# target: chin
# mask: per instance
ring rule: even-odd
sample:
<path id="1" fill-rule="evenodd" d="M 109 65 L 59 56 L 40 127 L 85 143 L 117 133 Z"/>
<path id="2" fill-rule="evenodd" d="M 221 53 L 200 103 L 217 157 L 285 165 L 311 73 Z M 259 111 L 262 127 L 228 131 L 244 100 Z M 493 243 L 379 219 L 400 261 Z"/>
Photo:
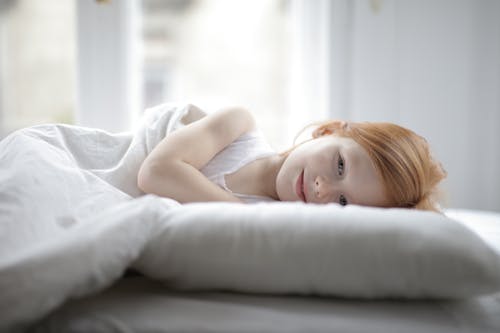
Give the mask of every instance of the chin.
<path id="1" fill-rule="evenodd" d="M 279 201 L 297 201 L 301 200 L 297 198 L 293 194 L 288 192 L 289 191 L 283 191 L 283 189 L 279 190 L 281 189 L 277 188 L 277 193 Z"/>
<path id="2" fill-rule="evenodd" d="M 278 198 L 279 201 L 293 201 L 293 198 L 290 198 L 290 195 L 287 195 L 287 192 L 282 190 L 284 189 L 279 187 L 281 186 L 277 186 L 276 189 L 276 191 Z"/>
<path id="3" fill-rule="evenodd" d="M 280 201 L 301 201 L 296 195 L 294 191 L 294 186 L 293 177 L 286 177 L 287 173 L 283 173 L 285 174 L 278 174 L 276 181 L 276 193 Z"/>

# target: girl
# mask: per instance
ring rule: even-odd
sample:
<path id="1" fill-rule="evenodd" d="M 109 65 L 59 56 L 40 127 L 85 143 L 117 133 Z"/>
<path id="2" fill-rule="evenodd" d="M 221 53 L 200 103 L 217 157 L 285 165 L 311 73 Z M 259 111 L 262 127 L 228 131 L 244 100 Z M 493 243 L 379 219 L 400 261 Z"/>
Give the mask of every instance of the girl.
<path id="1" fill-rule="evenodd" d="M 437 210 L 437 204 L 433 196 L 439 183 L 447 174 L 432 157 L 426 140 L 411 131 L 391 123 L 349 123 L 341 121 L 330 121 L 318 124 L 310 139 L 282 153 L 277 153 L 270 148 L 256 128 L 255 121 L 250 112 L 243 108 L 227 108 L 208 115 L 191 104 L 189 110 L 181 122 L 185 125 L 162 140 L 145 159 L 138 173 L 138 186 L 144 192 L 172 198 L 182 203 L 204 201 L 252 202 L 274 200 L 314 203 L 332 203 L 387 207 L 403 207 L 430 210 Z"/>

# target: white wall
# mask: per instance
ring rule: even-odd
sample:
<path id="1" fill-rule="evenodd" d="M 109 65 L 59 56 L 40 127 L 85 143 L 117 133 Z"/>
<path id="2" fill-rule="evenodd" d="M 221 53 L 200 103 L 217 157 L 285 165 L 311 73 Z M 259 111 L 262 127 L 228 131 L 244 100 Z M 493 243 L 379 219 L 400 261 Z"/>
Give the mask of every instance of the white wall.
<path id="1" fill-rule="evenodd" d="M 428 139 L 436 155 L 442 162 L 450 175 L 444 184 L 450 206 L 500 211 L 500 1 L 490 0 L 333 0 L 329 10 L 329 60 L 322 65 L 329 74 L 329 111 L 331 118 L 346 118 L 351 120 L 390 121 L 409 127 Z M 319 2 L 303 1 L 311 6 L 318 6 Z"/>

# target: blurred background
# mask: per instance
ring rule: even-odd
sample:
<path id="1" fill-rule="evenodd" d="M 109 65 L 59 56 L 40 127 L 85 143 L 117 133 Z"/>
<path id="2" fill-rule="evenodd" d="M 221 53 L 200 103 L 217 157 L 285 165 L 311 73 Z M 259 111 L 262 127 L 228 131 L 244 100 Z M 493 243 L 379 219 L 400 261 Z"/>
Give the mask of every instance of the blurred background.
<path id="1" fill-rule="evenodd" d="M 132 130 L 144 109 L 165 102 L 191 102 L 211 112 L 225 105 L 243 105 L 252 111 L 260 127 L 274 148 L 280 150 L 289 147 L 296 132 L 310 122 L 330 118 L 338 118 L 356 121 L 391 121 L 410 128 L 426 138 L 450 175 L 444 184 L 448 207 L 480 209 L 500 211 L 500 1 L 493 0 L 85 0 L 0 0 L 0 138 L 19 128 L 42 123 L 54 122 L 101 128 L 113 132 Z"/>

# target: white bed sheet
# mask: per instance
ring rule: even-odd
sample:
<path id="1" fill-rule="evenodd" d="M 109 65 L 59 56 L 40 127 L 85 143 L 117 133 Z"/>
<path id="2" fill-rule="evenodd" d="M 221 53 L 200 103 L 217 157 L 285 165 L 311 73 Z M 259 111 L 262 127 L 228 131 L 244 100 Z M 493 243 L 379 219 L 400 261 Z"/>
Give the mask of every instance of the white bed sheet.
<path id="1" fill-rule="evenodd" d="M 246 333 L 252 332 L 287 333 L 298 332 L 387 333 L 391 332 L 400 333 L 477 333 L 482 332 L 491 333 L 500 331 L 500 293 L 468 300 L 443 302 L 433 301 L 361 301 L 344 299 L 290 296 L 266 296 L 216 292 L 193 293 L 169 291 L 163 285 L 143 277 L 129 277 L 122 280 L 112 288 L 96 296 L 71 302 L 45 319 L 30 331 L 38 333 L 47 332 L 166 332 L 217 332 Z"/>
<path id="2" fill-rule="evenodd" d="M 270 332 L 300 332 L 413 333 L 430 332 L 449 333 L 500 333 L 500 293 L 457 301 L 402 301 L 388 300 L 371 301 L 313 297 L 255 295 L 221 292 L 179 292 L 169 290 L 162 284 L 140 276 L 125 277 L 111 288 L 99 294 L 70 302 L 34 326 L 29 332 Z M 465 210 L 448 210 L 447 215 L 465 224 L 500 252 L 500 214 L 496 213 Z"/>

